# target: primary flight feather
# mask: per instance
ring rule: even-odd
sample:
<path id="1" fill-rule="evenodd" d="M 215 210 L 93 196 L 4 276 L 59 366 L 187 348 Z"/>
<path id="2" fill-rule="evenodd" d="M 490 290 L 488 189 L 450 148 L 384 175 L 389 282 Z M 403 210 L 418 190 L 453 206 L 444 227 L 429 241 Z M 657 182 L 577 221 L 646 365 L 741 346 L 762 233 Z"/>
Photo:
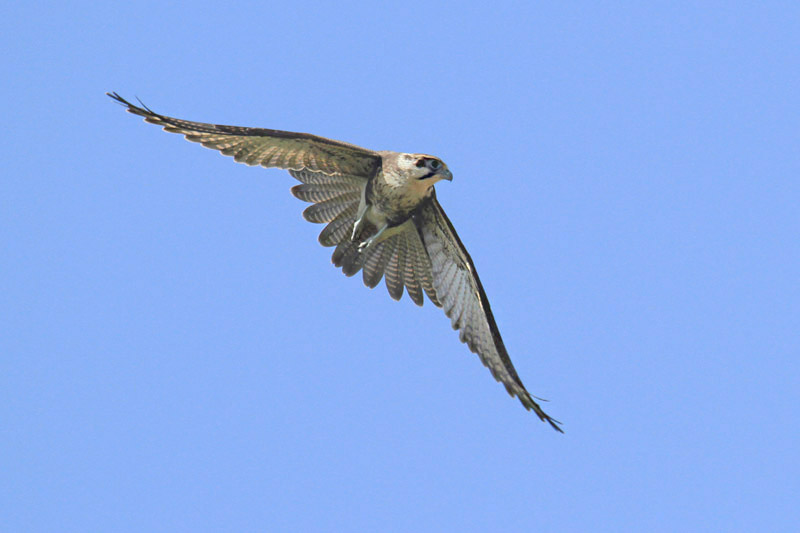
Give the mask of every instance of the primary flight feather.
<path id="1" fill-rule="evenodd" d="M 125 106 L 128 112 L 144 117 L 145 121 L 230 156 L 242 163 L 285 169 L 301 183 L 290 190 L 295 197 L 312 204 L 302 214 L 308 221 L 327 224 L 318 237 L 321 245 L 335 247 L 331 261 L 349 277 L 361 270 L 365 284 L 373 289 L 383 277 L 390 296 L 398 301 L 405 290 L 417 305 L 423 305 L 424 294 L 450 318 L 453 328 L 459 330 L 459 337 L 505 387 L 508 392 L 560 433 L 559 423 L 544 412 L 522 383 L 507 353 L 473 262 L 436 198 L 434 184 L 441 180 L 452 180 L 452 174 L 441 160 L 430 155 L 368 150 L 354 145 L 309 134 L 268 129 L 217 125 L 187 121 L 158 114 L 143 105 L 136 106 L 114 93 L 107 93 L 110 97 Z"/>

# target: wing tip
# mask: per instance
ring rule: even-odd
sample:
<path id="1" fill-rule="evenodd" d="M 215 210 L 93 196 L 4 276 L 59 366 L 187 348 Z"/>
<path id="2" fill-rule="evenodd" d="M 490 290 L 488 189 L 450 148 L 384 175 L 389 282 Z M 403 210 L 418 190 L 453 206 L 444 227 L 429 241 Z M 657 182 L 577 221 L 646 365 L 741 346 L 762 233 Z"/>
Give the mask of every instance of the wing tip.
<path id="1" fill-rule="evenodd" d="M 541 421 L 548 423 L 554 429 L 560 433 L 564 434 L 564 430 L 560 427 L 563 423 L 558 420 L 553 418 L 543 411 L 539 404 L 534 401 L 532 396 L 528 394 L 523 395 L 518 395 L 519 400 L 526 409 L 534 411 Z"/>
<path id="2" fill-rule="evenodd" d="M 160 116 L 144 104 L 141 100 L 137 98 L 141 107 L 133 104 L 124 98 L 116 92 L 106 92 L 105 94 L 117 103 L 125 107 L 128 112 L 147 118 L 154 118 L 152 117 L 160 118 Z"/>

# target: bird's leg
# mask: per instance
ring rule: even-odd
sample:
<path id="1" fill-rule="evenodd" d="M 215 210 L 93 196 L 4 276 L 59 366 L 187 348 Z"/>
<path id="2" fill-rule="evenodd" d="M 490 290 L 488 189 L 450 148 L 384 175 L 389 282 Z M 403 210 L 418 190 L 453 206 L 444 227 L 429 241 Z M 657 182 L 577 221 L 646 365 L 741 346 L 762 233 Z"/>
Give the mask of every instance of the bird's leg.
<path id="1" fill-rule="evenodd" d="M 368 249 L 371 245 L 377 241 L 377 240 L 389 226 L 388 221 L 373 235 L 362 243 L 360 243 L 358 248 L 359 252 L 363 252 Z"/>
<path id="2" fill-rule="evenodd" d="M 351 236 L 351 241 L 356 239 L 356 237 L 359 232 L 362 228 L 364 224 L 364 218 L 363 213 L 355 222 L 353 226 L 353 228 Z"/>
<path id="3" fill-rule="evenodd" d="M 351 241 L 355 240 L 360 231 L 364 226 L 368 208 L 363 197 L 359 206 L 356 218 L 351 235 Z"/>

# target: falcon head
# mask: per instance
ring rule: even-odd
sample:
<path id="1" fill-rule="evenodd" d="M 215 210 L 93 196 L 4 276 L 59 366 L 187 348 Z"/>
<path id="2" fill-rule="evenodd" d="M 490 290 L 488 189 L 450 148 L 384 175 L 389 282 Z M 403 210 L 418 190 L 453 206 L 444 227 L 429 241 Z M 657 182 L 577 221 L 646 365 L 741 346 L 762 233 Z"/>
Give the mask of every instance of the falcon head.
<path id="1" fill-rule="evenodd" d="M 424 154 L 402 154 L 397 161 L 398 166 L 407 177 L 409 181 L 414 180 L 419 184 L 423 184 L 428 187 L 441 180 L 452 181 L 453 177 L 451 172 L 443 162 L 439 158 Z"/>

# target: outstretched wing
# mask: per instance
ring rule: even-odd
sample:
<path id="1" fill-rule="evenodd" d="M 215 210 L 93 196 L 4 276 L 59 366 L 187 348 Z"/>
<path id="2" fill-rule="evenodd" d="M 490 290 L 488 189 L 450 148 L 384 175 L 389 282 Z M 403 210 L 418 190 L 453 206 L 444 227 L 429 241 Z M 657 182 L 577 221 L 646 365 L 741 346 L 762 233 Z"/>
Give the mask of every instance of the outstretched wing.
<path id="1" fill-rule="evenodd" d="M 357 176 L 369 179 L 380 169 L 381 158 L 376 152 L 346 143 L 308 134 L 268 129 L 218 125 L 187 121 L 158 114 L 144 106 L 140 107 L 132 104 L 115 93 L 106 93 L 113 99 L 127 107 L 128 112 L 144 117 L 146 122 L 162 126 L 165 131 L 182 134 L 188 140 L 219 151 L 225 155 L 233 156 L 236 161 L 251 165 L 296 170 L 306 169 L 330 175 L 342 175 Z"/>
<path id="2" fill-rule="evenodd" d="M 453 328 L 459 330 L 459 339 L 468 345 L 471 351 L 478 354 L 483 364 L 488 367 L 496 380 L 503 383 L 510 395 L 518 397 L 524 407 L 535 412 L 541 420 L 548 422 L 557 431 L 562 432 L 558 422 L 545 413 L 526 389 L 519 377 L 509 357 L 496 324 L 487 298 L 471 258 L 435 197 L 431 196 L 415 214 L 414 221 L 429 258 L 435 292 L 446 314 L 451 320 Z"/>
<path id="3" fill-rule="evenodd" d="M 287 169 L 293 177 L 302 183 L 292 188 L 293 195 L 302 200 L 312 203 L 302 214 L 308 221 L 327 224 L 318 237 L 323 246 L 336 246 L 333 256 L 334 265 L 342 267 L 345 275 L 352 276 L 364 267 L 364 284 L 374 288 L 385 275 L 386 285 L 393 299 L 400 299 L 405 287 L 414 302 L 422 306 L 424 292 L 438 305 L 432 283 L 432 278 L 424 249 L 414 226 L 409 221 L 400 231 L 361 254 L 356 244 L 349 240 L 365 185 L 380 169 L 382 159 L 378 153 L 353 145 L 309 134 L 266 129 L 218 125 L 187 121 L 158 114 L 144 106 L 136 106 L 115 93 L 107 93 L 111 98 L 127 107 L 128 112 L 144 117 L 145 121 L 161 126 L 167 131 L 184 135 L 186 139 L 220 151 L 246 164 Z"/>

